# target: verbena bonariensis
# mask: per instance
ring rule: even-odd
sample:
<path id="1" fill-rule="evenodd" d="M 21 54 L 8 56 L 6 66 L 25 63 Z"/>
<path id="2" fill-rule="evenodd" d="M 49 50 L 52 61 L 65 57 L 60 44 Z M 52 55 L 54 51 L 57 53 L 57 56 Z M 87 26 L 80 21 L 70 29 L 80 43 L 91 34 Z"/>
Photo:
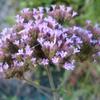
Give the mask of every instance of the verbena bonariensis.
<path id="1" fill-rule="evenodd" d="M 94 60 L 96 56 L 100 56 L 100 29 L 99 25 L 92 26 L 91 22 L 87 21 L 85 26 L 84 27 L 76 26 L 69 26 L 65 27 L 62 23 L 62 22 L 66 23 L 66 21 L 69 21 L 77 15 L 77 13 L 70 7 L 66 7 L 63 5 L 55 6 L 57 5 L 53 5 L 50 7 L 43 7 L 33 8 L 33 10 L 32 10 L 28 8 L 24 8 L 16 17 L 16 24 L 10 28 L 6 28 L 1 32 L 2 36 L 0 42 L 0 71 L 6 73 L 7 78 L 15 77 L 21 74 L 22 76 L 24 72 L 25 72 L 30 70 L 36 66 L 41 65 L 47 66 L 51 64 L 53 64 L 57 66 L 57 67 L 64 68 L 68 70 L 73 70 L 77 62 L 83 61 L 87 60 L 87 59 L 91 61 Z"/>

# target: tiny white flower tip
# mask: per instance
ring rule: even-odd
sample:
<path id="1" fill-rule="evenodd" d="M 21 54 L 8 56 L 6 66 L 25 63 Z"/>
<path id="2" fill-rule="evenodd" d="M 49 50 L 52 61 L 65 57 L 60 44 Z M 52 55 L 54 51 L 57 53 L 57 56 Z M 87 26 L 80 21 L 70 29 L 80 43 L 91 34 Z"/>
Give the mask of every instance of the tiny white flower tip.
<path id="1" fill-rule="evenodd" d="M 53 57 L 52 60 L 53 63 L 56 64 L 59 62 L 59 58 L 55 57 Z"/>
<path id="2" fill-rule="evenodd" d="M 79 27 L 75 26 L 73 28 L 74 31 L 79 29 Z"/>
<path id="3" fill-rule="evenodd" d="M 23 55 L 24 53 L 23 49 L 19 49 L 17 55 Z"/>
<path id="4" fill-rule="evenodd" d="M 67 12 L 69 13 L 72 9 L 72 7 L 67 7 Z"/>
<path id="5" fill-rule="evenodd" d="M 19 66 L 23 66 L 24 64 L 24 62 L 19 62 Z"/>
<path id="6" fill-rule="evenodd" d="M 47 59 L 43 59 L 41 63 L 43 65 L 48 65 L 49 64 L 49 60 Z"/>
<path id="7" fill-rule="evenodd" d="M 3 68 L 1 66 L 0 68 L 0 72 L 3 72 Z"/>
<path id="8" fill-rule="evenodd" d="M 19 41 L 17 39 L 16 41 L 15 39 L 14 44 L 19 45 Z"/>
<path id="9" fill-rule="evenodd" d="M 44 8 L 42 7 L 38 7 L 38 8 L 40 12 L 44 12 Z"/>
<path id="10" fill-rule="evenodd" d="M 32 64 L 35 64 L 36 60 L 36 58 L 32 58 L 31 60 Z"/>
<path id="11" fill-rule="evenodd" d="M 73 17 L 75 17 L 77 14 L 77 12 L 73 11 L 72 16 Z"/>
<path id="12" fill-rule="evenodd" d="M 60 5 L 60 9 L 64 11 L 65 10 L 65 6 L 64 5 Z"/>
<path id="13" fill-rule="evenodd" d="M 53 9 L 53 11 L 56 7 L 56 5 L 51 5 L 51 6 Z"/>
<path id="14" fill-rule="evenodd" d="M 47 13 L 48 11 L 49 13 L 50 8 L 49 7 L 45 7 Z"/>
<path id="15" fill-rule="evenodd" d="M 3 67 L 6 71 L 9 67 L 9 66 L 6 62 L 3 66 Z"/>
<path id="16" fill-rule="evenodd" d="M 74 70 L 75 66 L 74 64 L 70 63 L 65 63 L 63 67 L 67 70 Z"/>
<path id="17" fill-rule="evenodd" d="M 91 20 L 86 20 L 87 25 L 88 24 L 91 24 Z"/>
<path id="18" fill-rule="evenodd" d="M 31 56 L 33 52 L 28 44 L 25 49 L 25 51 L 26 55 L 27 55 Z"/>
<path id="19" fill-rule="evenodd" d="M 79 53 L 81 51 L 77 48 L 75 48 L 73 54 Z"/>
<path id="20" fill-rule="evenodd" d="M 29 8 L 25 8 L 21 10 L 21 13 L 25 13 L 29 12 Z"/>

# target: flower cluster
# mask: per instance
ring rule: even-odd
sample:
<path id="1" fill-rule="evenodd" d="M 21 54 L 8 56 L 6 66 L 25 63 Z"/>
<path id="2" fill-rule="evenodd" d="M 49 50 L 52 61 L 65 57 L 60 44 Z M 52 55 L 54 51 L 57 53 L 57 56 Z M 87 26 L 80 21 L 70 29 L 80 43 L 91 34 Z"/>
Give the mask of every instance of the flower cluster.
<path id="1" fill-rule="evenodd" d="M 70 21 L 77 13 L 70 7 L 66 7 L 63 5 L 53 5 L 50 7 L 43 7 L 33 8 L 32 10 L 28 8 L 24 8 L 16 17 L 16 24 L 11 28 L 6 28 L 1 32 L 2 36 L 1 40 L 0 41 L 0 70 L 1 72 L 5 72 L 11 70 L 11 69 L 16 70 L 20 72 L 19 69 L 25 68 L 25 71 L 29 70 L 33 67 L 38 65 L 42 65 L 47 66 L 50 64 L 53 64 L 57 66 L 62 67 L 68 70 L 73 70 L 77 61 L 83 61 L 89 59 L 93 60 L 95 55 L 99 55 L 100 57 L 100 29 L 99 25 L 97 25 L 93 26 L 90 21 L 87 21 L 85 27 L 83 28 L 78 26 L 64 27 L 61 23 L 63 20 L 66 24 L 66 21 Z"/>

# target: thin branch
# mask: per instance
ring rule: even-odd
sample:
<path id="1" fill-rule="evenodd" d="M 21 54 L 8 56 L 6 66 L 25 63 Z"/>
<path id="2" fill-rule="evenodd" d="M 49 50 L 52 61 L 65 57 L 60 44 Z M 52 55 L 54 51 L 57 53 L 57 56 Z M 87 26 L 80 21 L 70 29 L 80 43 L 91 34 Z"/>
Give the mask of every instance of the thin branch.
<path id="1" fill-rule="evenodd" d="M 68 76 L 64 76 L 63 83 L 62 81 L 60 85 L 59 85 L 57 89 L 58 91 L 63 87 L 64 87 L 66 83 L 68 80 Z M 66 72 L 65 71 L 65 73 L 66 73 Z"/>
<path id="2" fill-rule="evenodd" d="M 53 79 L 52 74 L 50 70 L 49 66 L 46 66 L 46 70 L 48 75 L 49 82 L 53 93 L 53 100 L 58 100 L 58 94 L 55 92 L 57 92 L 55 87 Z"/>
<path id="3" fill-rule="evenodd" d="M 39 85 L 34 82 L 34 81 L 26 79 L 25 77 L 24 80 L 29 82 L 34 85 L 34 86 L 39 88 L 45 91 L 50 92 L 52 91 L 50 88 Z"/>
<path id="4" fill-rule="evenodd" d="M 48 88 L 41 86 L 28 79 L 27 80 L 24 76 L 24 79 L 26 82 L 34 87 L 41 93 L 47 97 L 48 97 L 49 100 L 50 100 L 50 96 L 45 92 L 43 90 L 50 92 Z"/>

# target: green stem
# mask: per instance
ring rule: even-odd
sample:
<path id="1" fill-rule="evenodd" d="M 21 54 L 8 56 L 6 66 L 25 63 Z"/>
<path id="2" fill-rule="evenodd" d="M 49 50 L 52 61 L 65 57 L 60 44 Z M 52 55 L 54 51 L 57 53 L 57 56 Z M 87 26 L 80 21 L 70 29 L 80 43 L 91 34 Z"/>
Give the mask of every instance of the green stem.
<path id="1" fill-rule="evenodd" d="M 46 97 L 48 97 L 49 100 L 50 100 L 50 96 L 46 93 L 44 91 L 50 92 L 51 90 L 49 90 L 49 88 L 44 87 L 37 84 L 31 80 L 33 80 L 27 79 L 24 77 L 24 79 L 29 84 L 35 87 L 39 92 L 46 96 Z M 45 90 L 43 91 L 43 90 Z"/>
<path id="2" fill-rule="evenodd" d="M 68 77 L 70 76 L 70 72 L 66 71 L 65 72 L 63 78 L 64 76 L 64 78 L 60 84 L 57 89 L 59 91 L 65 86 L 67 81 L 68 81 Z"/>
<path id="3" fill-rule="evenodd" d="M 50 70 L 49 66 L 46 66 L 46 68 L 48 76 L 49 81 L 53 94 L 53 100 L 59 100 L 56 88 L 55 87 L 53 79 L 52 74 Z"/>

